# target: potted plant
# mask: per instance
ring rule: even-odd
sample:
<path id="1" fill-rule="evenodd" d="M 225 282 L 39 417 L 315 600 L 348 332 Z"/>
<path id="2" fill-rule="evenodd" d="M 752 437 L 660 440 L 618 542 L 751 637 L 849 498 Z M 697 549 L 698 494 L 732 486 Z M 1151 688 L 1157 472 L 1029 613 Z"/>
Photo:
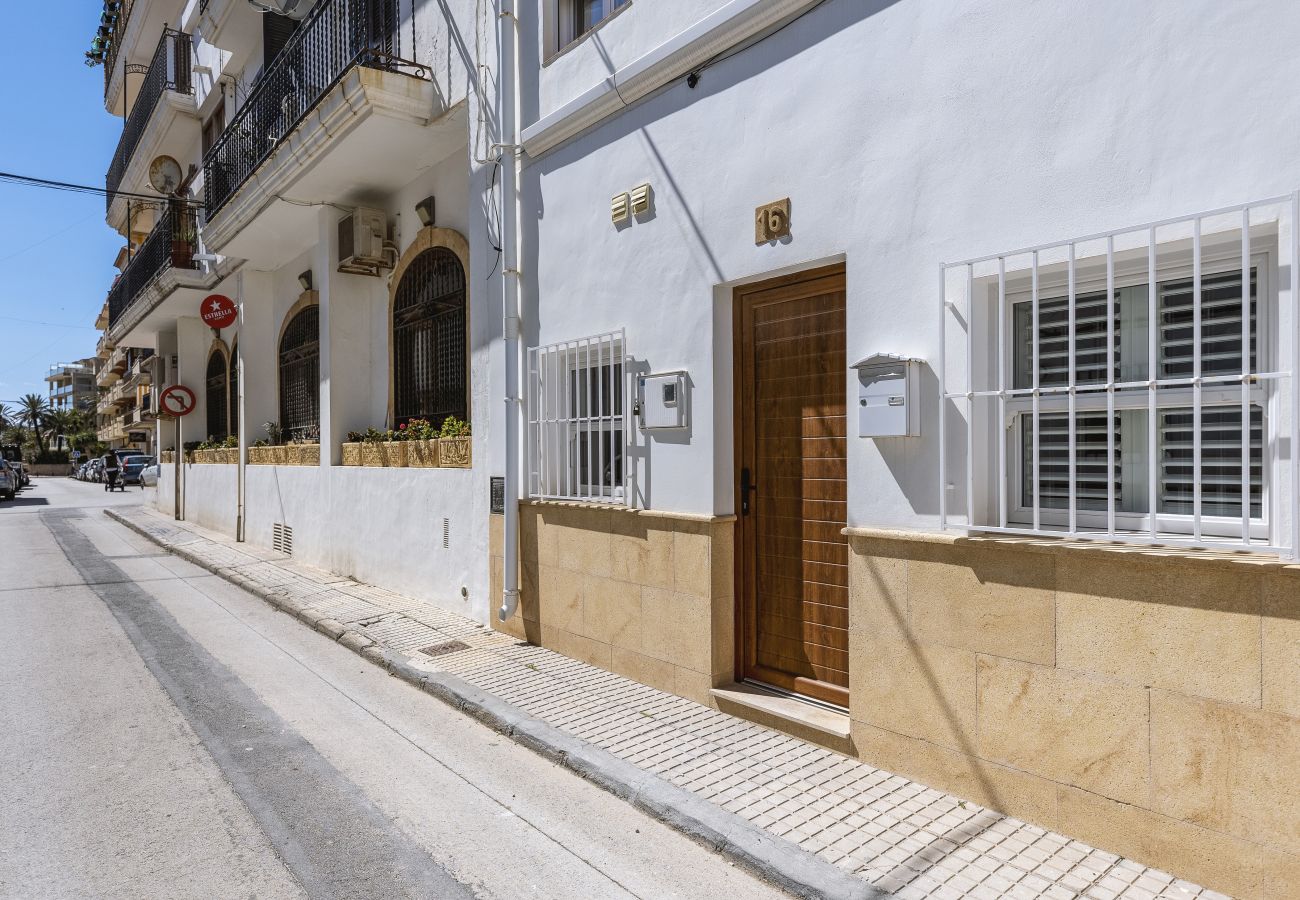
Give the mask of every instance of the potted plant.
<path id="1" fill-rule="evenodd" d="M 390 430 L 384 431 L 369 429 L 366 436 L 366 446 L 363 452 L 364 464 L 368 466 L 389 467 L 405 467 L 407 463 L 407 446 L 405 440 L 400 439 L 399 433 Z"/>
<path id="2" fill-rule="evenodd" d="M 304 466 L 315 465 L 319 463 L 318 449 L 319 445 L 291 442 L 284 447 L 286 460 L 284 464 L 294 466 Z"/>
<path id="3" fill-rule="evenodd" d="M 346 441 L 342 445 L 342 466 L 362 466 L 362 446 L 363 432 L 349 431 Z"/>
<path id="4" fill-rule="evenodd" d="M 472 444 L 470 424 L 449 415 L 441 424 L 439 444 L 439 464 L 444 467 L 470 468 Z"/>
<path id="5" fill-rule="evenodd" d="M 196 223 L 193 215 L 183 210 L 178 210 L 171 213 L 175 217 L 174 221 L 175 225 L 171 237 L 171 264 L 173 268 L 182 268 L 187 269 L 196 267 L 193 258 L 196 249 L 198 237 Z"/>
<path id="6" fill-rule="evenodd" d="M 314 427 L 301 429 L 296 437 L 287 442 L 287 465 L 308 466 L 319 465 L 319 427 Z"/>
<path id="7" fill-rule="evenodd" d="M 417 418 L 409 421 L 401 428 L 407 442 L 407 463 L 409 467 L 431 468 L 440 466 L 440 445 L 438 432 L 427 419 Z"/>
<path id="8" fill-rule="evenodd" d="M 282 443 L 283 431 L 277 422 L 269 421 L 262 425 L 267 434 L 267 439 L 258 439 L 249 450 L 248 463 L 256 465 L 288 465 L 288 450 Z"/>

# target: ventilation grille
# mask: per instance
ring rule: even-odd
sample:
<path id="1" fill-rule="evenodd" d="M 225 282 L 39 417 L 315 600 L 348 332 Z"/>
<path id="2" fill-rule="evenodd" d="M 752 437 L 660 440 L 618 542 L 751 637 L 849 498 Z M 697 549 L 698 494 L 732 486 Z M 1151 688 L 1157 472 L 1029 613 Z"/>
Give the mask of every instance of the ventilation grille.
<path id="1" fill-rule="evenodd" d="M 450 522 L 449 518 L 444 517 L 442 521 L 442 545 L 444 549 L 449 549 L 450 543 Z"/>
<path id="2" fill-rule="evenodd" d="M 283 523 L 273 523 L 272 545 L 274 550 L 281 552 L 287 555 L 292 555 L 293 551 L 293 528 Z"/>

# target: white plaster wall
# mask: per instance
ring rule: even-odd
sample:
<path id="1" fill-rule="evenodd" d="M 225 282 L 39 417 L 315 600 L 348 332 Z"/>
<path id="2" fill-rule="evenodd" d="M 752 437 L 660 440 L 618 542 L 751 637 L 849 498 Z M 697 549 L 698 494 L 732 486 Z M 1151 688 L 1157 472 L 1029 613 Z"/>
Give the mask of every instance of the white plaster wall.
<path id="1" fill-rule="evenodd" d="M 251 466 L 247 468 L 247 541 L 264 546 L 271 545 L 272 527 L 277 521 L 293 527 L 295 559 L 433 603 L 484 622 L 488 612 L 486 556 L 470 494 L 475 478 L 472 470 Z M 443 517 L 449 519 L 449 547 L 443 548 Z M 462 586 L 469 594 L 462 599 Z"/>
<path id="2" fill-rule="evenodd" d="M 184 519 L 233 537 L 237 514 L 237 476 L 236 467 L 232 465 L 204 464 L 182 464 L 182 502 Z M 167 480 L 169 485 L 172 478 L 168 475 Z M 162 465 L 161 470 L 169 468 Z"/>
<path id="3" fill-rule="evenodd" d="M 728 0 L 634 0 L 603 23 L 586 39 L 575 42 L 556 53 L 553 28 L 547 28 L 547 18 L 554 15 L 557 0 L 541 0 L 521 22 L 521 72 L 540 71 L 537 80 L 525 80 L 522 110 L 526 122 L 543 117 L 609 77 L 611 73 L 635 60 L 664 41 L 725 5 Z"/>
<path id="4" fill-rule="evenodd" d="M 848 359 L 883 350 L 937 360 L 938 274 L 940 263 L 1290 192 L 1300 186 L 1298 102 L 1274 88 L 1300 77 L 1300 7 L 1275 0 L 1168 0 L 1136 5 L 1110 0 L 1085 6 L 984 0 L 942 5 L 913 0 L 831 0 L 775 36 L 707 69 L 694 91 L 680 80 L 570 143 L 527 163 L 524 206 L 530 345 L 626 325 L 630 352 L 653 370 L 687 368 L 694 383 L 694 429 L 688 444 L 652 440 L 641 474 L 645 506 L 695 512 L 731 511 L 731 397 L 716 373 L 715 351 L 730 345 L 729 321 L 715 306 L 733 283 L 840 258 L 848 264 Z M 935 376 L 925 371 L 922 438 L 902 441 L 850 440 L 850 522 L 925 527 L 935 523 L 938 505 Z M 667 37 L 653 4 L 637 1 L 601 32 L 603 41 L 648 47 Z M 790 196 L 794 237 L 785 243 L 754 246 L 752 217 L 757 204 Z M 609 197 L 645 181 L 655 188 L 654 216 L 620 229 L 609 221 Z"/>
<path id="5" fill-rule="evenodd" d="M 160 512 L 170 516 L 174 514 L 174 477 L 172 464 L 161 464 L 159 478 L 156 488 L 146 488 L 145 503 L 150 503 Z"/>

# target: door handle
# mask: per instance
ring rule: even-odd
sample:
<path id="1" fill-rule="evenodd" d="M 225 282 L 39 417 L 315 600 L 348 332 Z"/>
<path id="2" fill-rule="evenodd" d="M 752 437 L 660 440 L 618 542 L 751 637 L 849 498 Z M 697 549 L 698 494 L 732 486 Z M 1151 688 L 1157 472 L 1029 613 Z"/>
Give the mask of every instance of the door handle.
<path id="1" fill-rule="evenodd" d="M 747 466 L 741 469 L 741 481 L 740 485 L 741 499 L 741 515 L 749 515 L 750 511 L 750 496 L 751 492 L 756 492 L 757 486 L 752 481 L 751 471 Z"/>

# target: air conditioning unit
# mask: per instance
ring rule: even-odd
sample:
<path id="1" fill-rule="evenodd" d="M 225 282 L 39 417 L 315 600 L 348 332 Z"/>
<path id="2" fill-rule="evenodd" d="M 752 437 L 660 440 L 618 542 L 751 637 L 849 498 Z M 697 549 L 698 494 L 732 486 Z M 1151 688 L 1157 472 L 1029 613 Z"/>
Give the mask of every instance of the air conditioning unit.
<path id="1" fill-rule="evenodd" d="M 382 210 L 358 208 L 338 221 L 338 251 L 340 272 L 371 274 L 378 275 L 378 268 L 386 264 L 384 244 L 387 233 L 387 217 Z"/>

